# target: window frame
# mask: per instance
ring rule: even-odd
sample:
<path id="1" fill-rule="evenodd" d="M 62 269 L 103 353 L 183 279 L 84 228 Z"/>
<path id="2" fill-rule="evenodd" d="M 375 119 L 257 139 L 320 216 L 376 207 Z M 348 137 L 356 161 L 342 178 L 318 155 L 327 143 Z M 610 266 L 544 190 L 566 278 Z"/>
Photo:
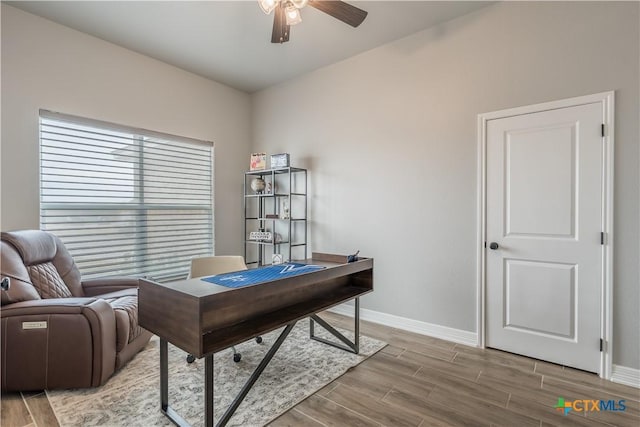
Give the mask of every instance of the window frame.
<path id="1" fill-rule="evenodd" d="M 152 210 L 159 211 L 164 209 L 193 210 L 197 209 L 209 212 L 210 223 L 206 226 L 210 231 L 209 235 L 211 244 L 209 256 L 215 252 L 215 144 L 211 141 L 206 141 L 123 125 L 56 112 L 40 108 L 39 112 L 38 139 L 39 165 L 38 179 L 39 185 L 39 218 L 40 228 L 51 232 L 55 234 L 55 230 L 47 229 L 45 211 L 63 208 L 68 210 L 75 209 L 85 212 L 128 210 L 135 213 L 132 227 L 136 235 L 143 233 L 139 238 L 134 238 L 141 243 L 135 243 L 135 260 L 127 264 L 115 264 L 112 269 L 113 273 L 92 273 L 84 274 L 83 278 L 106 277 L 113 275 L 121 275 L 117 271 L 117 265 L 126 265 L 135 266 L 136 270 L 147 265 L 148 259 L 142 255 L 151 247 L 148 238 L 148 232 L 146 227 L 140 227 L 139 222 L 146 222 L 145 212 Z M 72 126 L 85 126 L 100 131 L 123 133 L 131 135 L 131 141 L 137 141 L 140 146 L 132 163 L 137 160 L 140 167 L 134 170 L 133 187 L 137 204 L 133 203 L 83 202 L 74 202 L 60 203 L 43 201 L 43 183 L 50 182 L 43 179 L 44 172 L 43 159 L 43 142 L 42 131 L 43 119 L 69 123 Z M 183 143 L 209 147 L 210 159 L 210 205 L 206 207 L 196 205 L 189 207 L 185 204 L 158 203 L 144 204 L 144 195 L 140 200 L 139 195 L 150 189 L 144 184 L 149 179 L 144 175 L 149 172 L 148 166 L 144 162 L 144 141 L 148 139 Z M 170 280 L 174 280 L 186 277 L 186 274 L 168 276 Z M 136 273 L 134 275 L 153 275 L 153 271 Z M 82 273 L 82 262 L 77 262 Z M 74 251 L 70 251 L 73 256 L 79 256 Z M 93 165 L 87 161 L 88 167 Z M 188 265 L 185 269 L 188 275 Z M 128 214 L 119 214 L 124 217 Z M 61 237 L 62 242 L 66 240 Z"/>

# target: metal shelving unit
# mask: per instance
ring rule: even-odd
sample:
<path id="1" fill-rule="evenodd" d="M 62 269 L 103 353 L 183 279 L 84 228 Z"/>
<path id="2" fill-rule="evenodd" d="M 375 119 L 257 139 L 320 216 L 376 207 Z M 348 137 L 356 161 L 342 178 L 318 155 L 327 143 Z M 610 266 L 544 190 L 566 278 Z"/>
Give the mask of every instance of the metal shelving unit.
<path id="1" fill-rule="evenodd" d="M 284 261 L 307 258 L 307 235 L 308 231 L 307 170 L 301 168 L 287 167 L 245 172 L 244 185 L 243 211 L 244 215 L 244 253 L 245 261 L 248 266 L 261 266 L 271 264 L 273 254 L 281 254 Z M 252 231 L 268 231 L 272 233 L 272 239 L 268 241 L 250 240 L 249 236 Z M 257 178 L 263 179 L 267 187 L 263 192 L 255 193 L 251 188 L 251 181 Z M 285 203 L 289 210 L 289 218 L 282 218 L 283 208 Z M 266 216 L 268 215 L 277 216 L 277 218 Z"/>

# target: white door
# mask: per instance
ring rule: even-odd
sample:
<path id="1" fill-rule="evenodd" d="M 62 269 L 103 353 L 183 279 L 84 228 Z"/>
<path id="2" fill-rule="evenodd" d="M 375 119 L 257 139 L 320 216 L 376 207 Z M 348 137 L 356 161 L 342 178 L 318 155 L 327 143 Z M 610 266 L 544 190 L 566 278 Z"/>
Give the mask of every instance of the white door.
<path id="1" fill-rule="evenodd" d="M 486 316 L 486 345 L 492 347 L 597 373 L 600 367 L 601 296 L 603 279 L 603 247 L 601 241 L 603 225 L 603 140 L 601 129 L 603 118 L 602 102 L 521 114 L 487 121 L 486 130 Z"/>

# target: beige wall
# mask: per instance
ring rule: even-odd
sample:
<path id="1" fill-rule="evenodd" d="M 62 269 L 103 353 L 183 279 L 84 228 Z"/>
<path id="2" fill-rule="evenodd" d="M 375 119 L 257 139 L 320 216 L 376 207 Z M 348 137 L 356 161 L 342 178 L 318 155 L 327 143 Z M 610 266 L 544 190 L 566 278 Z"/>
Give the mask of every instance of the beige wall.
<path id="1" fill-rule="evenodd" d="M 363 255 L 376 257 L 376 291 L 362 300 L 365 308 L 421 321 L 476 332 L 476 286 L 477 114 L 507 108 L 611 90 L 616 90 L 615 205 L 614 364 L 640 368 L 639 315 L 639 126 L 639 3 L 508 2 L 500 3 L 253 95 L 253 150 L 291 153 L 293 165 L 310 168 L 311 249 L 347 253 L 360 249 Z"/>
<path id="2" fill-rule="evenodd" d="M 39 108 L 156 131 L 215 142 L 215 228 L 217 253 L 241 253 L 242 216 L 242 172 L 246 166 L 249 153 L 250 133 L 249 127 L 250 107 L 249 95 L 160 62 L 3 4 L 2 9 L 2 88 L 1 230 L 39 227 L 38 112 Z"/>

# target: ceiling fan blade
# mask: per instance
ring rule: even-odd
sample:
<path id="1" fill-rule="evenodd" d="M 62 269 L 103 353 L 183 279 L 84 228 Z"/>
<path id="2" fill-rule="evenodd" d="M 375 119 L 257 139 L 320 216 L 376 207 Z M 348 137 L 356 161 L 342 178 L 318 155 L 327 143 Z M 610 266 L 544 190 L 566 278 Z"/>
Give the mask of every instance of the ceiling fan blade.
<path id="1" fill-rule="evenodd" d="M 289 41 L 290 26 L 286 24 L 285 9 L 278 3 L 274 11 L 274 22 L 271 41 L 273 43 L 283 43 Z"/>
<path id="2" fill-rule="evenodd" d="M 307 4 L 325 13 L 354 27 L 358 27 L 364 20 L 367 16 L 368 12 L 351 5 L 342 1 L 330 0 L 312 0 Z"/>

